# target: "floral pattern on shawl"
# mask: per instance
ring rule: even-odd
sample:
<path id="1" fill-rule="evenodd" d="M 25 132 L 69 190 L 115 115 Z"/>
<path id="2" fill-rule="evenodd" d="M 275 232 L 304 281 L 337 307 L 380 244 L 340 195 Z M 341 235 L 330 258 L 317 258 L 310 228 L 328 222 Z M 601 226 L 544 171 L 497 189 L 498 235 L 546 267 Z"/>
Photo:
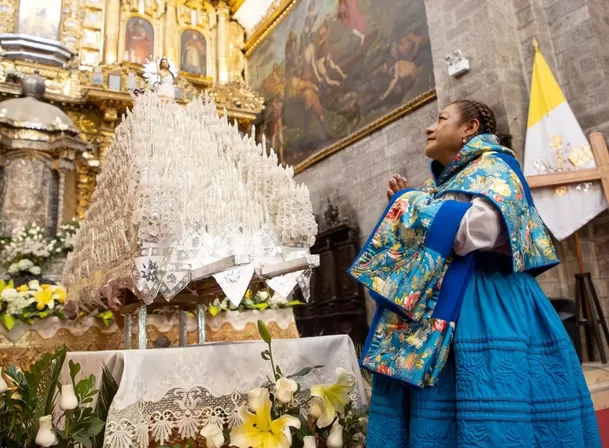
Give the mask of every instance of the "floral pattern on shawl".
<path id="1" fill-rule="evenodd" d="M 425 247 L 426 236 L 430 226 L 443 201 L 433 200 L 432 196 L 420 190 L 410 190 L 400 195 L 388 208 L 379 224 L 349 271 L 352 276 L 381 297 L 390 300 L 403 310 L 403 314 L 416 322 L 426 315 L 429 317 L 434 308 L 438 289 L 437 285 L 447 267 L 445 260 L 441 255 Z"/>
<path id="2" fill-rule="evenodd" d="M 439 375 L 446 363 L 455 330 L 455 323 L 433 318 L 414 322 L 385 308 L 380 307 L 372 324 L 367 344 L 362 357 L 361 363 L 363 367 L 375 373 L 418 387 L 432 387 L 437 385 Z"/>
<path id="3" fill-rule="evenodd" d="M 454 159 L 436 178 L 421 189 L 401 193 L 388 207 L 349 271 L 354 278 L 372 291 L 378 306 L 362 355 L 362 366 L 373 372 L 419 387 L 434 386 L 446 362 L 455 329 L 456 318 L 448 321 L 436 317 L 433 313 L 442 291 L 441 286 L 452 261 L 449 256 L 439 254 L 426 245 L 434 219 L 445 201 L 444 194 L 455 192 L 483 196 L 493 203 L 502 214 L 509 236 L 514 272 L 543 269 L 558 263 L 558 259 L 547 231 L 534 207 L 530 194 L 515 170 L 503 157 L 514 157 L 513 152 L 498 145 L 495 136 L 483 135 L 471 140 Z"/>
<path id="4" fill-rule="evenodd" d="M 499 155 L 504 154 L 514 158 L 514 152 L 497 144 L 496 136 L 485 134 L 471 140 L 435 180 L 429 181 L 426 185 L 426 190 L 440 198 L 447 193 L 452 192 L 482 196 L 494 204 L 501 213 L 509 236 L 512 258 L 513 271 L 517 272 L 542 269 L 558 264 L 558 258 L 548 232 L 540 217 L 517 174 Z"/>

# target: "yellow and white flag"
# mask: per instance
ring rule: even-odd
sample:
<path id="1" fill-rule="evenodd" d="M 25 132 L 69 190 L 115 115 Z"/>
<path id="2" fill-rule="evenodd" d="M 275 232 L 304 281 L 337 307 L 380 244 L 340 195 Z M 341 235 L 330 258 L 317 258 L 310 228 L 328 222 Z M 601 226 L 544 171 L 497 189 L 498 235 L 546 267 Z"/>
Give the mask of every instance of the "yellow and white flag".
<path id="1" fill-rule="evenodd" d="M 524 174 L 528 176 L 592 168 L 596 167 L 590 145 L 541 52 L 537 48 L 534 62 L 525 149 Z M 536 189 L 532 191 L 535 204 L 545 224 L 558 240 L 564 239 L 579 229 L 608 207 L 599 182 Z"/>

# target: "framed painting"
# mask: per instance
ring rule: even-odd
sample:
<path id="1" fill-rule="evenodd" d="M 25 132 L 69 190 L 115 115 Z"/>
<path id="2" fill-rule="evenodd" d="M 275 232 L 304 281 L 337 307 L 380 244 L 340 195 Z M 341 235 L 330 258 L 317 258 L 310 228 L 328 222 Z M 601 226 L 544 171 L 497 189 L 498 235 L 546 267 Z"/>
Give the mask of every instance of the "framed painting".
<path id="1" fill-rule="evenodd" d="M 207 58 L 207 51 L 206 40 L 203 34 L 196 30 L 188 29 L 181 34 L 180 57 L 180 68 L 182 71 L 199 75 L 207 75 L 207 70 L 206 66 Z"/>
<path id="2" fill-rule="evenodd" d="M 58 40 L 61 17 L 62 4 L 62 0 L 21 0 L 19 8 L 18 25 L 18 33 L 54 40 Z"/>
<path id="3" fill-rule="evenodd" d="M 132 17 L 127 21 L 125 41 L 125 48 L 124 61 L 136 64 L 144 64 L 153 59 L 154 47 L 154 30 L 150 22 L 143 18 L 139 17 Z"/>
<path id="4" fill-rule="evenodd" d="M 264 95 L 266 106 L 257 121 L 257 127 L 278 153 L 282 161 L 300 171 L 321 159 L 351 144 L 423 104 L 435 98 L 432 58 L 424 2 L 416 0 L 293 0 L 279 17 L 264 33 L 265 37 L 247 49 L 249 86 Z"/>

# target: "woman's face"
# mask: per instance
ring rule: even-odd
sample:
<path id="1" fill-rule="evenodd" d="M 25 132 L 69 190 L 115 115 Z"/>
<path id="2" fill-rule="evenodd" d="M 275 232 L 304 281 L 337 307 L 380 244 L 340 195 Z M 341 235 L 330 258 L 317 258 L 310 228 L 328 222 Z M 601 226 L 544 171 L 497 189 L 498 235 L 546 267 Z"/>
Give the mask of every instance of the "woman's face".
<path id="1" fill-rule="evenodd" d="M 160 68 L 163 69 L 169 69 L 169 65 L 167 61 L 163 59 L 164 60 L 161 60 L 160 64 Z"/>
<path id="2" fill-rule="evenodd" d="M 426 130 L 427 142 L 425 152 L 426 156 L 441 163 L 445 167 L 462 148 L 464 144 L 464 139 L 468 140 L 475 135 L 479 127 L 479 120 L 472 120 L 468 122 L 463 122 L 458 104 L 452 104 L 443 109 L 439 114 L 435 123 Z"/>

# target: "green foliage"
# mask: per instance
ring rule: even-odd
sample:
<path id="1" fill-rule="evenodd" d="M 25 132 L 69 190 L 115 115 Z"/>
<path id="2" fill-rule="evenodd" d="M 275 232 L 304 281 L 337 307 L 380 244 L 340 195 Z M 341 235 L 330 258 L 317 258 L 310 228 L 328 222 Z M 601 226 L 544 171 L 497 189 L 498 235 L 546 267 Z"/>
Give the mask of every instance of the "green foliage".
<path id="1" fill-rule="evenodd" d="M 33 447 L 39 424 L 39 418 L 52 412 L 57 394 L 59 377 L 66 355 L 66 348 L 62 347 L 53 355 L 47 353 L 33 366 L 29 372 L 22 372 L 11 365 L 5 372 L 6 381 L 9 388 L 0 404 L 0 433 L 3 440 L 12 440 L 22 447 Z"/>
<path id="2" fill-rule="evenodd" d="M 8 386 L 7 392 L 0 396 L 0 446 L 8 448 L 34 448 L 36 436 L 39 430 L 39 418 L 52 414 L 54 424 L 61 420 L 65 423 L 63 429 L 53 428 L 58 440 L 57 448 L 70 448 L 78 446 L 86 448 L 99 448 L 103 439 L 103 431 L 109 407 L 118 387 L 108 369 L 104 366 L 100 394 L 95 388 L 95 377 L 91 375 L 77 381 L 77 377 L 81 370 L 80 365 L 72 361 L 68 362 L 70 377 L 78 403 L 78 407 L 57 414 L 56 402 L 58 397 L 61 373 L 66 357 L 67 350 L 65 346 L 53 354 L 46 354 L 27 372 L 23 372 L 11 365 L 3 374 Z M 90 407 L 97 394 L 99 398 L 96 407 Z"/>
<path id="3" fill-rule="evenodd" d="M 104 363 L 102 367 L 102 379 L 100 388 L 96 405 L 96 412 L 98 417 L 101 421 L 106 422 L 110 406 L 118 390 L 118 385 L 109 369 Z M 93 448 L 101 448 L 103 445 L 103 430 L 93 440 Z"/>

